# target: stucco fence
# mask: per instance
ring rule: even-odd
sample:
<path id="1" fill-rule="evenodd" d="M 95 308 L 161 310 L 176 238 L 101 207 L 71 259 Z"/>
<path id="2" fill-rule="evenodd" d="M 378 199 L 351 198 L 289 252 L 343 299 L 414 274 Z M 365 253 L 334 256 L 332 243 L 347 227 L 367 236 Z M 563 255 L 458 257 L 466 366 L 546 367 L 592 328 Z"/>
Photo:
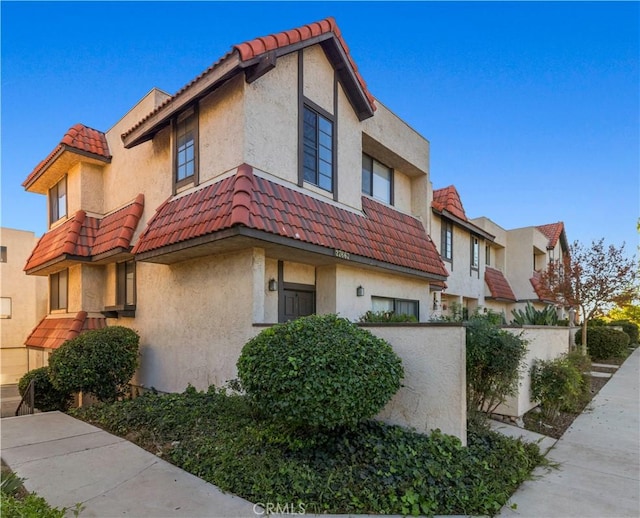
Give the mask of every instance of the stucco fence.
<path id="1" fill-rule="evenodd" d="M 440 324 L 361 324 L 361 326 L 377 336 L 387 341 L 402 360 L 405 373 L 401 388 L 376 418 L 384 422 L 412 428 L 421 433 L 427 433 L 438 428 L 444 433 L 458 437 L 466 445 L 466 358 L 465 329 L 462 325 Z"/>
<path id="2" fill-rule="evenodd" d="M 568 327 L 544 326 L 524 326 L 520 328 L 504 328 L 515 335 L 521 335 L 527 342 L 528 351 L 525 358 L 517 394 L 498 407 L 494 413 L 500 415 L 516 418 L 520 417 L 530 410 L 537 406 L 536 402 L 531 400 L 530 395 L 531 380 L 530 373 L 531 367 L 536 360 L 549 360 L 569 352 L 570 340 L 576 334 Z"/>

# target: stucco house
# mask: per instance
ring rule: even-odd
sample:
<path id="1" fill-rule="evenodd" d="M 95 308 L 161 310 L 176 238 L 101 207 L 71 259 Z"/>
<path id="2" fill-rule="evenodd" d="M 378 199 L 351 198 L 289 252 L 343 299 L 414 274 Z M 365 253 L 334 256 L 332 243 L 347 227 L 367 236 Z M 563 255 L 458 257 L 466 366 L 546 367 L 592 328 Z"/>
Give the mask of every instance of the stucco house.
<path id="1" fill-rule="evenodd" d="M 47 313 L 47 287 L 45 278 L 26 276 L 23 270 L 25 261 L 38 241 L 36 235 L 30 231 L 1 227 L 0 232 L 0 384 L 14 384 L 29 370 L 43 365 L 42 351 L 30 351 L 25 345 L 25 340 L 33 328 Z"/>
<path id="2" fill-rule="evenodd" d="M 190 383 L 200 389 L 235 378 L 235 364 L 244 343 L 266 325 L 312 313 L 337 313 L 355 321 L 369 310 L 392 310 L 428 321 L 433 313 L 433 293 L 438 294 L 449 274 L 427 230 L 431 216 L 428 142 L 371 95 L 334 20 L 330 18 L 298 28 L 252 40 L 236 46 L 172 96 L 154 87 L 106 133 L 77 123 L 24 180 L 26 190 L 48 196 L 49 229 L 34 248 L 25 266 L 26 273 L 49 279 L 49 312 L 27 337 L 27 346 L 49 352 L 81 331 L 114 324 L 132 327 L 141 335 L 141 367 L 134 382 L 163 391 L 181 391 Z M 484 243 L 490 235 L 465 218 L 454 222 Z M 483 295 L 481 271 L 471 270 L 479 298 Z"/>
<path id="3" fill-rule="evenodd" d="M 540 282 L 540 273 L 551 262 L 561 263 L 568 252 L 568 243 L 563 222 L 507 230 L 486 217 L 468 218 L 459 194 L 454 185 L 443 188 L 433 190 L 431 233 L 441 239 L 434 241 L 449 274 L 446 284 L 440 293 L 433 291 L 433 308 L 436 316 L 452 316 L 456 311 L 467 315 L 478 309 L 488 309 L 504 314 L 508 323 L 512 318 L 512 310 L 523 308 L 528 303 L 539 309 L 555 302 L 551 294 L 546 291 Z M 558 307 L 560 317 L 567 317 L 564 308 Z"/>

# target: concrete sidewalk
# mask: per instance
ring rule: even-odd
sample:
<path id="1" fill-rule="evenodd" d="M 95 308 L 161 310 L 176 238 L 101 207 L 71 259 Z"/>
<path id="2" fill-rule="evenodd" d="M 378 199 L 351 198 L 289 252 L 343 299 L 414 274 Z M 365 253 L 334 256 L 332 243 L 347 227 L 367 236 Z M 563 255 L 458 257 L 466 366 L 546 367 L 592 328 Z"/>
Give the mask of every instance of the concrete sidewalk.
<path id="1" fill-rule="evenodd" d="M 605 518 L 640 517 L 640 347 L 624 363 L 592 401 L 587 410 L 580 415 L 547 455 L 548 461 L 560 464 L 558 469 L 537 469 L 534 473 L 535 479 L 522 484 L 502 510 L 499 516 L 508 518 L 523 517 L 543 517 L 547 518 L 592 517 Z"/>
<path id="2" fill-rule="evenodd" d="M 182 470 L 129 442 L 60 412 L 51 412 L 26 416 L 1 419 L 2 458 L 19 476 L 25 478 L 25 487 L 43 497 L 54 507 L 73 507 L 80 502 L 86 507 L 80 514 L 81 518 L 127 516 L 139 518 L 152 517 L 255 517 L 253 504 L 238 497 L 221 492 L 218 488 Z"/>

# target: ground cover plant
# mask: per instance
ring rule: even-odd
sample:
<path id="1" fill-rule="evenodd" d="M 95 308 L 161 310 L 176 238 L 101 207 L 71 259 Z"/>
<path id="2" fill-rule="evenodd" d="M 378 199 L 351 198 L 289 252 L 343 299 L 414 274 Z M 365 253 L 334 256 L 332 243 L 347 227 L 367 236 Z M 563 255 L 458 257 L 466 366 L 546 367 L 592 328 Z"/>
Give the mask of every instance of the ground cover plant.
<path id="1" fill-rule="evenodd" d="M 287 504 L 310 513 L 437 514 L 495 515 L 517 487 L 542 460 L 537 446 L 520 442 L 483 429 L 469 431 L 468 447 L 463 447 L 458 439 L 438 432 L 428 436 L 370 420 L 361 422 L 355 426 L 320 430 L 301 427 L 293 428 L 283 420 L 274 420 L 261 414 L 246 396 L 212 388 L 203 393 L 190 388 L 181 394 L 164 394 L 146 393 L 136 399 L 97 405 L 72 411 L 73 415 L 133 441 L 184 469 L 228 491 L 254 502 Z"/>

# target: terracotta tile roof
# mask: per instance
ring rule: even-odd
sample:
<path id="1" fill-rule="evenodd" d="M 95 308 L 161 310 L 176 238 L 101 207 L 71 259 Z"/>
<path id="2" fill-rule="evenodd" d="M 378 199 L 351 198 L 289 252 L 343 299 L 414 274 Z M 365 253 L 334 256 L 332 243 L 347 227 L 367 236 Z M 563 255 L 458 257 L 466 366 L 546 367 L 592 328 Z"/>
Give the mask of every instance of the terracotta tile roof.
<path id="1" fill-rule="evenodd" d="M 142 234 L 132 252 L 141 254 L 227 229 L 237 225 L 327 248 L 341 250 L 354 255 L 416 270 L 445 278 L 448 274 L 433 243 L 419 220 L 365 197 L 362 198 L 364 216 L 317 199 L 255 175 L 250 165 L 242 164 L 235 175 L 184 196 L 169 200 L 160 206 Z"/>
<path id="2" fill-rule="evenodd" d="M 536 294 L 541 301 L 552 303 L 556 302 L 552 292 L 547 289 L 541 282 L 541 276 L 539 272 L 534 272 L 533 278 L 530 278 L 530 282 Z"/>
<path id="3" fill-rule="evenodd" d="M 40 322 L 32 331 L 25 341 L 25 345 L 33 347 L 57 349 L 66 341 L 74 338 L 84 331 L 106 327 L 106 319 L 102 317 L 88 317 L 86 311 L 80 311 L 74 317 L 52 318 L 45 317 Z"/>
<path id="4" fill-rule="evenodd" d="M 490 267 L 485 267 L 485 282 L 491 294 L 491 298 L 510 301 L 515 301 L 517 300 L 507 280 L 501 271 Z"/>
<path id="5" fill-rule="evenodd" d="M 141 192 L 133 202 L 122 208 L 112 213 L 105 216 L 99 220 L 99 227 L 92 244 L 91 255 L 96 256 L 118 248 L 128 248 L 130 244 L 144 209 L 144 196 Z"/>
<path id="6" fill-rule="evenodd" d="M 250 40 L 233 46 L 231 50 L 215 62 L 207 69 L 159 105 L 150 113 L 121 135 L 123 140 L 148 120 L 171 104 L 208 76 L 236 53 L 243 64 L 271 51 L 285 48 L 289 46 L 307 41 L 322 35 L 332 33 L 341 47 L 361 89 L 369 104 L 372 112 L 376 110 L 375 99 L 369 91 L 364 80 L 360 74 L 333 16 L 328 18 L 293 29 Z"/>
<path id="7" fill-rule="evenodd" d="M 464 221 L 468 221 L 458 192 L 455 186 L 451 185 L 441 189 L 433 190 L 433 198 L 432 207 L 439 212 L 446 210 L 453 215 Z"/>
<path id="8" fill-rule="evenodd" d="M 537 226 L 536 228 L 542 232 L 545 236 L 549 240 L 548 247 L 553 248 L 555 247 L 564 229 L 564 225 L 562 221 L 555 223 Z"/>
<path id="9" fill-rule="evenodd" d="M 275 49 L 282 48 L 323 34 L 332 32 L 336 37 L 347 57 L 348 61 L 356 76 L 361 88 L 367 97 L 373 110 L 375 110 L 375 99 L 369 92 L 364 79 L 362 78 L 337 25 L 333 17 L 329 17 L 323 20 L 302 26 L 298 28 L 262 37 L 233 46 L 240 54 L 242 61 L 246 61 Z"/>
<path id="10" fill-rule="evenodd" d="M 39 240 L 27 261 L 24 270 L 30 273 L 51 262 L 82 258 L 89 260 L 97 255 L 128 248 L 143 211 L 144 203 L 144 196 L 140 193 L 134 201 L 123 208 L 101 218 L 97 218 L 86 215 L 85 211 L 79 210 L 65 222 L 46 233 Z"/>
<path id="11" fill-rule="evenodd" d="M 58 157 L 59 153 L 65 150 L 78 151 L 108 160 L 112 159 L 105 134 L 101 131 L 90 128 L 82 124 L 78 123 L 70 128 L 65 134 L 60 142 L 46 158 L 38 164 L 34 170 L 29 175 L 22 185 L 25 187 L 29 184 L 53 162 Z"/>

